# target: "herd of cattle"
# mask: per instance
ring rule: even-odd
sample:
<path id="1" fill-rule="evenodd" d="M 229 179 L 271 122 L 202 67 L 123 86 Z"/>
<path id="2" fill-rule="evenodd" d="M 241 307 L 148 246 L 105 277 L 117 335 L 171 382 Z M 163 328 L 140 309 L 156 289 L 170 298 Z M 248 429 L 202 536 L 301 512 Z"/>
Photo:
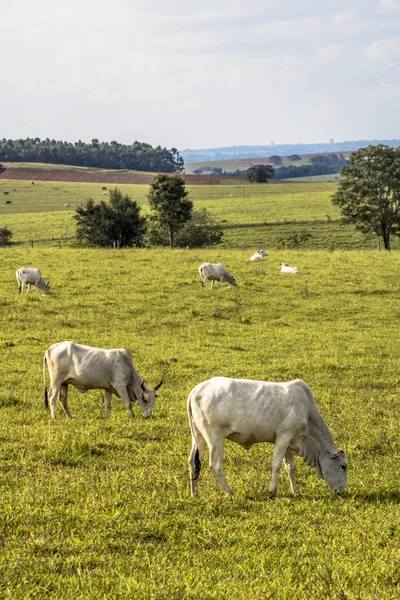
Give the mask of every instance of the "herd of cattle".
<path id="1" fill-rule="evenodd" d="M 187 408 L 192 441 L 189 463 L 192 496 L 197 496 L 201 464 L 207 446 L 210 454 L 209 462 L 217 480 L 228 495 L 233 493 L 226 481 L 223 466 L 225 439 L 236 442 L 248 450 L 256 443 L 269 442 L 274 444 L 270 490 L 271 497 L 276 494 L 278 473 L 283 461 L 288 474 L 291 490 L 294 494 L 299 492 L 294 473 L 294 455 L 300 455 L 307 465 L 315 468 L 319 475 L 335 493 L 346 489 L 348 464 L 344 452 L 336 447 L 328 427 L 319 412 L 310 389 L 303 381 L 298 379 L 288 382 L 270 382 L 222 377 L 215 377 L 197 384 L 188 395 Z M 51 346 L 44 354 L 43 367 L 45 407 L 50 406 L 52 418 L 56 415 L 57 396 L 68 418 L 72 416 L 68 406 L 68 386 L 72 385 L 80 392 L 96 389 L 103 389 L 106 416 L 108 416 L 113 394 L 122 399 L 132 417 L 132 403 L 136 402 L 145 417 L 150 417 L 162 380 L 153 388 L 149 388 L 135 368 L 130 353 L 124 348 L 106 350 L 65 341 Z M 31 285 L 51 294 L 49 282 L 45 281 L 39 269 L 21 268 L 15 272 L 20 292 Z M 199 268 L 202 286 L 207 280 L 225 282 L 236 287 L 236 278 L 225 270 L 222 264 L 203 263 Z M 263 260 L 267 253 L 260 249 L 250 260 Z M 298 269 L 289 267 L 281 262 L 282 272 L 298 273 Z M 47 392 L 46 375 L 48 369 L 51 386 Z"/>

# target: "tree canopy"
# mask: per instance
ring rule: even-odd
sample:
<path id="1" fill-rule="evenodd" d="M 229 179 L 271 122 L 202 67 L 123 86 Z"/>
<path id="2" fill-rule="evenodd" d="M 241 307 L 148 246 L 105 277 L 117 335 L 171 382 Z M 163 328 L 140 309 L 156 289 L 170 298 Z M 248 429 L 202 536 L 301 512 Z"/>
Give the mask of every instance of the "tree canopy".
<path id="1" fill-rule="evenodd" d="M 204 208 L 198 211 L 193 210 L 191 218 L 184 223 L 177 231 L 175 235 L 174 244 L 177 247 L 189 247 L 191 248 L 209 246 L 218 244 L 221 240 L 223 236 L 221 228 L 210 213 Z M 167 227 L 155 221 L 150 221 L 146 237 L 146 242 L 151 246 L 155 245 L 164 246 L 170 245 L 169 233 Z"/>
<path id="2" fill-rule="evenodd" d="M 264 183 L 269 181 L 267 180 L 274 176 L 274 169 L 271 165 L 267 164 L 268 165 L 255 165 L 246 170 L 246 177 L 250 182 L 257 183 Z"/>
<path id="3" fill-rule="evenodd" d="M 337 190 L 332 199 L 333 204 L 340 208 L 345 222 L 355 224 L 357 229 L 365 233 L 373 232 L 383 239 L 385 249 L 390 250 L 390 239 L 392 235 L 400 236 L 400 147 L 394 148 L 382 144 L 357 150 L 350 155 L 347 165 L 340 170 L 341 178 Z"/>
<path id="4" fill-rule="evenodd" d="M 103 201 L 97 205 L 90 197 L 83 205 L 77 208 L 74 217 L 77 222 L 76 236 L 78 240 L 94 245 L 105 247 L 109 247 L 116 243 L 121 247 L 127 247 L 141 244 L 146 228 L 146 219 L 140 216 L 140 209 L 137 203 L 131 199 L 129 195 L 123 195 L 119 188 L 109 191 L 109 202 Z"/>
<path id="5" fill-rule="evenodd" d="M 184 223 L 190 219 L 192 215 L 193 205 L 192 201 L 188 198 L 184 180 L 178 176 L 171 176 L 159 174 L 153 180 L 148 195 L 148 199 L 150 207 L 153 212 L 152 218 L 167 227 L 169 235 L 170 245 L 173 249 L 175 241 L 175 233 Z"/>
<path id="6" fill-rule="evenodd" d="M 89 144 L 80 140 L 74 143 L 47 139 L 32 138 L 13 140 L 4 138 L 0 142 L 0 160 L 15 162 L 36 162 L 100 168 L 119 169 L 129 169 L 141 171 L 173 173 L 182 171 L 184 163 L 176 148 L 168 150 L 159 146 L 154 148 L 149 144 L 136 141 L 132 145 L 121 144 L 115 141 L 107 142 L 101 142 L 94 137 Z"/>

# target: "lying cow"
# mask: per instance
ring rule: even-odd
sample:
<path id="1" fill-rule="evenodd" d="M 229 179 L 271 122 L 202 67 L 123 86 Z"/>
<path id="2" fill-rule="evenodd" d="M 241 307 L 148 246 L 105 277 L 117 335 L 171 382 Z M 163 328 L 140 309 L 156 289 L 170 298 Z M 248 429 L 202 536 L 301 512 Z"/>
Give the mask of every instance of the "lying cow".
<path id="1" fill-rule="evenodd" d="M 277 383 L 220 377 L 216 377 L 198 384 L 188 395 L 187 407 L 192 438 L 192 447 L 189 459 L 192 496 L 198 496 L 198 479 L 204 453 L 208 445 L 210 453 L 210 465 L 218 481 L 226 493 L 233 494 L 226 481 L 223 468 L 224 446 L 225 438 L 236 442 L 248 450 L 256 443 L 269 442 L 275 444 L 273 455 L 273 465 L 270 489 L 271 497 L 276 494 L 278 473 L 284 459 L 289 478 L 291 490 L 295 494 L 299 492 L 294 473 L 294 455 L 300 455 L 308 466 L 315 467 L 319 476 L 335 491 L 344 490 L 347 485 L 347 470 L 348 464 L 343 451 L 337 449 L 327 426 L 317 408 L 311 390 L 302 380 Z"/>
<path id="2" fill-rule="evenodd" d="M 27 293 L 29 293 L 31 283 L 34 287 L 35 293 L 38 287 L 50 295 L 51 291 L 49 281 L 45 281 L 42 275 L 40 270 L 36 268 L 21 268 L 16 271 L 16 277 L 19 288 L 20 293 L 23 294 L 24 288 L 27 284 Z"/>
<path id="3" fill-rule="evenodd" d="M 284 263 L 280 263 L 281 265 L 281 272 L 289 273 L 293 273 L 295 274 L 299 273 L 299 271 L 297 267 L 290 267 L 288 264 Z"/>
<path id="4" fill-rule="evenodd" d="M 217 264 L 208 263 L 204 263 L 199 266 L 199 273 L 202 280 L 202 286 L 205 287 L 206 281 L 209 280 L 211 281 L 210 289 L 212 289 L 214 281 L 219 281 L 221 284 L 225 282 L 229 284 L 228 287 L 233 286 L 237 286 L 237 282 L 235 277 L 227 272 L 221 263 Z"/>
<path id="5" fill-rule="evenodd" d="M 152 389 L 148 388 L 144 381 L 134 367 L 131 355 L 127 350 L 122 348 L 107 350 L 86 346 L 67 341 L 56 343 L 46 350 L 44 357 L 43 373 L 44 377 L 44 395 L 45 405 L 47 409 L 50 401 L 51 414 L 54 419 L 56 412 L 56 401 L 58 396 L 68 418 L 72 416 L 68 407 L 68 385 L 70 384 L 77 388 L 81 393 L 94 389 L 104 389 L 105 411 L 107 417 L 108 416 L 113 393 L 122 399 L 132 417 L 134 416 L 131 403 L 136 401 L 143 414 L 146 418 L 151 416 L 153 405 L 157 397 L 156 392 L 164 381 L 162 381 Z M 50 379 L 50 389 L 48 395 L 46 384 L 46 362 L 49 371 Z"/>
<path id="6" fill-rule="evenodd" d="M 264 260 L 264 257 L 267 256 L 267 252 L 266 252 L 262 249 L 261 249 L 251 256 L 249 260 L 252 261 L 257 261 Z"/>

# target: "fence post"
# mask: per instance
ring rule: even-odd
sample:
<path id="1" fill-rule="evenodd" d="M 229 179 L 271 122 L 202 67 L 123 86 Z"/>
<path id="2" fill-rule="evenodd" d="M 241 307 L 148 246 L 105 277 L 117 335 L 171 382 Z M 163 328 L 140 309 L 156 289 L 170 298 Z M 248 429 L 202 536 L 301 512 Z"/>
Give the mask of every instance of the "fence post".
<path id="1" fill-rule="evenodd" d="M 61 248 L 61 242 L 62 241 L 58 240 L 58 247 Z"/>

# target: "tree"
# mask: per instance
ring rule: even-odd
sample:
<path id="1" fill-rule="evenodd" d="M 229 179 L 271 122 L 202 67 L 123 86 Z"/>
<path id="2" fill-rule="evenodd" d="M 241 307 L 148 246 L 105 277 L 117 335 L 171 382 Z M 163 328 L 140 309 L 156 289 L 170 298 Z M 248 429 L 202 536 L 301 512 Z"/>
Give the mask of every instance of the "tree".
<path id="1" fill-rule="evenodd" d="M 365 233 L 373 232 L 383 239 L 385 249 L 390 250 L 390 241 L 391 235 L 400 236 L 400 147 L 392 148 L 382 144 L 360 149 L 352 153 L 348 160 L 348 165 L 340 169 L 341 179 L 338 185 L 338 189 L 332 198 L 333 204 L 339 207 L 344 218 L 344 222 L 355 224 L 357 229 Z"/>
<path id="2" fill-rule="evenodd" d="M 1 173 L 6 170 L 4 166 L 0 163 L 0 173 Z"/>
<path id="3" fill-rule="evenodd" d="M 110 190 L 109 204 L 103 201 L 97 205 L 90 197 L 83 205 L 77 208 L 74 217 L 77 222 L 76 236 L 78 240 L 94 245 L 105 247 L 112 246 L 115 241 L 122 247 L 137 245 L 141 244 L 146 228 L 146 219 L 140 216 L 140 206 L 127 195 L 123 195 L 119 189 Z"/>
<path id="4" fill-rule="evenodd" d="M 188 198 L 188 193 L 185 188 L 185 181 L 179 176 L 171 176 L 160 174 L 154 178 L 149 190 L 148 197 L 150 207 L 154 214 L 152 218 L 167 227 L 169 236 L 170 246 L 174 247 L 176 233 L 183 224 L 190 219 L 192 215 L 193 205 L 192 201 Z"/>
<path id="5" fill-rule="evenodd" d="M 250 182 L 259 183 L 264 183 L 268 182 L 268 179 L 272 178 L 274 174 L 274 168 L 270 165 L 256 165 L 246 170 L 246 177 Z"/>
<path id="6" fill-rule="evenodd" d="M 273 155 L 269 157 L 269 162 L 276 166 L 281 165 L 282 163 L 282 159 L 280 156 L 276 155 Z"/>
<path id="7" fill-rule="evenodd" d="M 294 154 L 289 156 L 288 157 L 289 162 L 293 162 L 300 161 L 301 159 L 301 158 L 298 154 Z"/>
<path id="8" fill-rule="evenodd" d="M 223 232 L 211 214 L 204 208 L 199 211 L 193 211 L 190 219 L 177 231 L 174 242 L 176 247 L 191 247 L 189 248 L 209 246 L 218 244 L 221 240 L 223 236 Z M 149 225 L 146 237 L 146 242 L 150 245 L 156 245 L 165 246 L 169 245 L 169 234 L 166 226 L 159 223 L 160 222 L 153 221 Z"/>
<path id="9" fill-rule="evenodd" d="M 10 244 L 11 236 L 12 238 L 12 233 L 10 229 L 6 226 L 0 228 L 0 246 L 4 246 Z"/>

